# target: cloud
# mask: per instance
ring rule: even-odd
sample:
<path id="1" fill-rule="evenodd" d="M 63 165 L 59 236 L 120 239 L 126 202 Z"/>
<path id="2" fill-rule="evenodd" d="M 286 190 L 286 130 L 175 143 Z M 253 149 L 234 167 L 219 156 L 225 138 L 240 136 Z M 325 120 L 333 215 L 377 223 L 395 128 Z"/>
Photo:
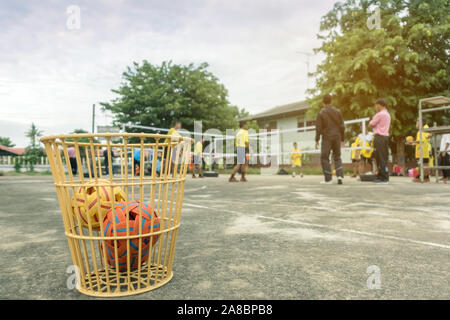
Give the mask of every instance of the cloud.
<path id="1" fill-rule="evenodd" d="M 76 128 L 91 129 L 91 104 L 109 100 L 114 97 L 110 90 L 120 84 L 122 71 L 134 61 L 149 60 L 153 64 L 172 59 L 175 63 L 208 62 L 211 70 L 228 89 L 231 103 L 253 112 L 258 112 L 273 106 L 304 99 L 306 86 L 306 70 L 305 57 L 297 51 L 311 51 L 320 44 L 316 38 L 321 17 L 331 9 L 334 1 L 277 1 L 273 0 L 225 1 L 214 0 L 194 1 L 49 1 L 32 2 L 22 0 L 0 4 L 0 93 L 2 97 L 0 104 L 0 120 L 22 125 L 34 122 L 39 127 L 46 128 L 46 133 L 51 134 L 71 131 Z M 66 28 L 67 15 L 66 10 L 68 5 L 78 5 L 81 9 L 81 29 L 71 31 Z M 323 58 L 315 55 L 311 60 L 311 70 Z M 99 113 L 99 124 L 105 124 L 110 120 Z M 0 136 L 7 136 L 11 133 L 1 125 Z"/>

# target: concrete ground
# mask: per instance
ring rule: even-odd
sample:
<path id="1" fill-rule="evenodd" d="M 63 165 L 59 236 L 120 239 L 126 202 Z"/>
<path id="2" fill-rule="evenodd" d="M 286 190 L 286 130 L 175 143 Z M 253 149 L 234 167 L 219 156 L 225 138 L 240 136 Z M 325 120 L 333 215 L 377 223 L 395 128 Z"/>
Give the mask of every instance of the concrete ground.
<path id="1" fill-rule="evenodd" d="M 131 297 L 131 299 L 450 299 L 450 185 L 430 183 L 422 185 L 412 183 L 409 178 L 394 178 L 389 185 L 362 183 L 346 177 L 344 186 L 318 184 L 321 178 L 317 176 L 298 177 L 294 179 L 289 176 L 249 176 L 249 183 L 228 183 L 224 175 L 218 178 L 192 179 L 188 177 L 174 266 L 174 277 L 168 284 L 154 291 Z M 51 177 L 0 177 L 0 299 L 92 299 L 66 287 L 67 276 L 66 270 L 71 262 L 55 191 Z"/>

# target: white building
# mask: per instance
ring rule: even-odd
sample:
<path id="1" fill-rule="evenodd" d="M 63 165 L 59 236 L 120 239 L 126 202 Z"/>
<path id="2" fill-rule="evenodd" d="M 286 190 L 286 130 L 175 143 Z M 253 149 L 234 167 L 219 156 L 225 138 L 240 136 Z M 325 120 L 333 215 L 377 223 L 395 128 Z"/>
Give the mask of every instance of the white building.
<path id="1" fill-rule="evenodd" d="M 309 128 L 315 125 L 315 119 L 308 118 L 306 114 L 311 105 L 306 101 L 302 101 L 278 106 L 257 114 L 249 116 L 244 120 L 256 120 L 260 129 L 273 130 L 277 129 L 281 131 L 286 130 L 290 131 L 280 134 L 280 150 L 283 155 L 279 163 L 286 165 L 290 164 L 290 157 L 289 153 L 293 147 L 293 142 L 297 142 L 302 151 L 315 150 L 315 129 Z M 343 152 L 341 160 L 345 163 L 351 162 L 349 152 Z M 318 163 L 318 156 L 311 155 L 313 161 Z"/>

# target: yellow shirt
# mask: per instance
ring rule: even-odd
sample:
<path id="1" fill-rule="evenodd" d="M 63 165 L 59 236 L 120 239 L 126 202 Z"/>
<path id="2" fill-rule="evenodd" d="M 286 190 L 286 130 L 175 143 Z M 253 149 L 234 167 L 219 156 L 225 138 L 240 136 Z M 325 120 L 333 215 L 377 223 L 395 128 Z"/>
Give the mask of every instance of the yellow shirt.
<path id="1" fill-rule="evenodd" d="M 357 158 L 357 154 L 359 150 L 355 149 L 352 149 L 351 154 L 351 159 L 354 160 L 359 160 L 359 153 L 358 156 Z M 359 138 L 357 138 L 354 143 L 351 144 L 351 147 L 354 148 L 358 147 L 360 143 Z"/>
<path id="2" fill-rule="evenodd" d="M 298 148 L 293 148 L 291 154 L 292 161 L 292 165 L 300 166 L 301 164 L 302 157 L 301 150 Z"/>
<path id="3" fill-rule="evenodd" d="M 423 154 L 423 158 L 429 159 L 429 156 L 431 147 L 429 141 L 429 133 L 423 132 L 422 133 L 422 140 Z M 415 156 L 416 158 L 420 158 L 420 143 L 419 141 L 420 137 L 419 133 L 421 132 L 417 132 L 416 139 L 417 142 L 415 152 Z M 426 126 L 425 124 L 424 128 L 428 128 L 427 124 Z"/>
<path id="4" fill-rule="evenodd" d="M 168 135 L 175 137 L 180 137 L 180 134 L 176 130 L 175 128 L 171 128 L 167 134 Z M 165 141 L 165 143 L 169 143 L 169 138 L 166 138 Z"/>
<path id="5" fill-rule="evenodd" d="M 236 146 L 239 147 L 243 147 L 245 148 L 247 143 L 249 142 L 248 134 L 248 130 L 243 129 L 239 129 L 239 130 L 236 136 Z"/>
<path id="6" fill-rule="evenodd" d="M 194 151 L 194 155 L 197 156 L 201 155 L 201 154 L 203 150 L 202 142 L 200 141 L 199 141 L 195 144 Z"/>
<path id="7" fill-rule="evenodd" d="M 369 158 L 371 157 L 374 150 L 373 147 L 373 139 L 370 141 L 366 140 L 365 145 L 365 147 L 370 147 L 370 149 L 361 149 L 360 155 L 364 156 L 365 158 Z M 358 139 L 358 145 L 361 147 L 363 147 L 363 140 L 359 138 Z"/>

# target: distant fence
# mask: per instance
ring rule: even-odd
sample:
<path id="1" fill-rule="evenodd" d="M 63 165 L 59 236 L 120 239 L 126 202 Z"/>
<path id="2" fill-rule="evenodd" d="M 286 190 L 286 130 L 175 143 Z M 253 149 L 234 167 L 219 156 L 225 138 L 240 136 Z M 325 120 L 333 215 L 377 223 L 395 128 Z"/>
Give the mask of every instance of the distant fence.
<path id="1" fill-rule="evenodd" d="M 17 158 L 19 164 L 24 165 L 28 164 L 25 159 L 25 156 L 0 156 L 0 164 L 3 165 L 14 165 L 16 160 L 15 159 Z M 49 164 L 48 159 L 46 156 L 43 156 L 39 158 L 36 164 L 37 165 L 47 165 Z"/>

